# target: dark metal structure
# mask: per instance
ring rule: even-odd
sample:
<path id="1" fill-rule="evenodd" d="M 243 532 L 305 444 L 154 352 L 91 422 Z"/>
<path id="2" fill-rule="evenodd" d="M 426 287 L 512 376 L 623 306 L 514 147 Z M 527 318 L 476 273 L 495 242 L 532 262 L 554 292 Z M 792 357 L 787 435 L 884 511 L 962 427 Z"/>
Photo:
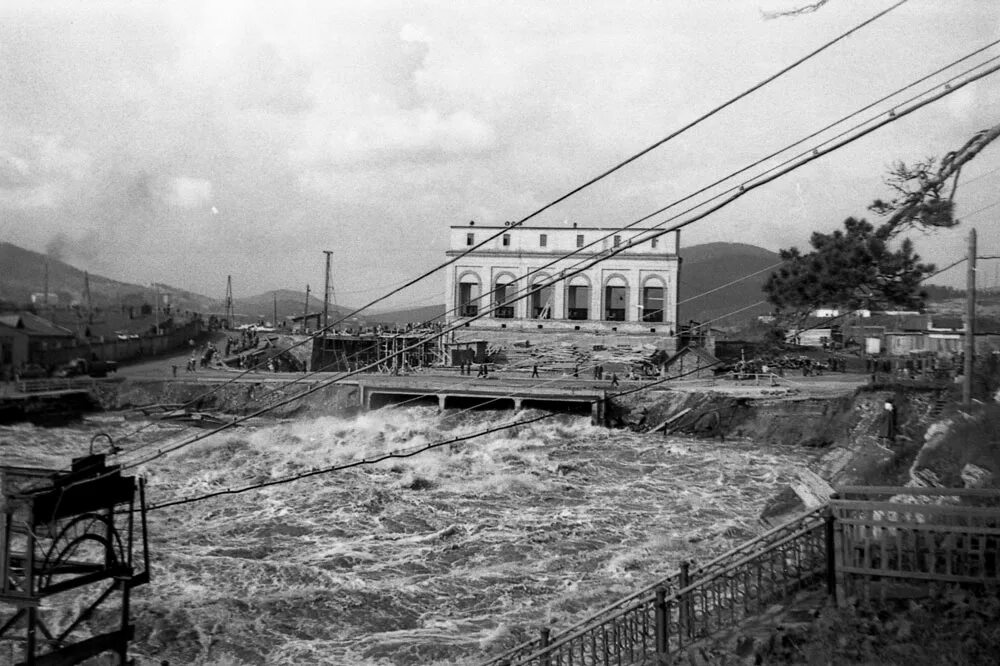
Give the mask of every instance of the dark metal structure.
<path id="1" fill-rule="evenodd" d="M 116 653 L 119 663 L 128 664 L 128 644 L 135 631 L 129 619 L 131 589 L 149 581 L 149 561 L 143 481 L 122 476 L 118 465 L 107 466 L 104 453 L 75 458 L 68 473 L 29 467 L 0 467 L 0 662 L 39 666 L 74 664 L 104 653 Z"/>

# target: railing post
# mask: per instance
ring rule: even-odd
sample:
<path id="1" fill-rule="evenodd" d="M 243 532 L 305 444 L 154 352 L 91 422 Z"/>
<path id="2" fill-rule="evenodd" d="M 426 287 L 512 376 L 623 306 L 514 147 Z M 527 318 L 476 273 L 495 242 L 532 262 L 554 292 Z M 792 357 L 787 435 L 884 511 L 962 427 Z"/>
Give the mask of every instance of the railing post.
<path id="1" fill-rule="evenodd" d="M 832 509 L 828 507 L 825 519 L 825 542 L 827 574 L 827 587 L 829 595 L 833 598 L 835 605 L 837 600 L 837 593 L 836 576 L 837 572 L 836 559 L 835 528 L 835 519 Z"/>
<path id="2" fill-rule="evenodd" d="M 841 569 L 845 566 L 844 557 L 846 548 L 843 523 L 837 521 L 837 513 L 836 500 L 840 498 L 838 492 L 830 495 L 830 502 L 828 506 L 831 516 L 831 534 L 828 538 L 832 541 L 832 565 L 834 592 L 833 596 L 835 603 L 839 606 L 845 604 L 847 597 L 846 576 Z"/>
<path id="3" fill-rule="evenodd" d="M 662 585 L 656 589 L 655 614 L 655 646 L 658 665 L 668 663 L 668 645 L 667 626 L 669 617 L 666 599 L 666 590 Z"/>
<path id="4" fill-rule="evenodd" d="M 687 636 L 691 630 L 691 612 L 689 595 L 685 594 L 678 597 L 679 607 L 679 634 L 682 636 Z M 679 587 L 683 591 L 690 583 L 690 561 L 684 561 L 680 564 Z"/>
<path id="5" fill-rule="evenodd" d="M 543 649 L 548 648 L 550 643 L 550 630 L 547 626 L 540 629 L 540 648 Z M 539 666 L 550 666 L 551 662 L 549 653 L 546 653 L 540 656 Z"/>

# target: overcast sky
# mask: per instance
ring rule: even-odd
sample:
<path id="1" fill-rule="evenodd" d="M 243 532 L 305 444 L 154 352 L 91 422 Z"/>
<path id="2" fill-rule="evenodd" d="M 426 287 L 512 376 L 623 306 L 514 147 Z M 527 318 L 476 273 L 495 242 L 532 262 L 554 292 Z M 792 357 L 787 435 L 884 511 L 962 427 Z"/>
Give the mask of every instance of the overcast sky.
<path id="1" fill-rule="evenodd" d="M 445 260 L 449 225 L 519 219 L 893 3 L 889 1 L 833 0 L 812 15 L 766 20 L 761 12 L 803 3 L 786 0 L 700 1 L 689 0 L 372 2 L 0 2 L 0 239 L 55 255 L 90 272 L 141 284 L 157 281 L 222 298 L 230 273 L 237 297 L 279 288 L 322 290 L 325 249 L 332 250 L 337 303 L 358 304 Z M 1000 3 L 977 0 L 913 0 L 769 86 L 532 222 L 539 224 L 624 225 L 826 124 L 1000 36 Z M 959 147 L 976 130 L 1000 123 L 1000 72 L 743 198 L 740 202 L 684 230 L 681 246 L 723 240 L 777 248 L 807 244 L 811 230 L 832 230 L 848 215 L 875 217 L 864 209 L 873 198 L 889 194 L 882 181 L 889 163 L 938 155 Z M 942 266 L 963 254 L 968 226 L 977 226 L 982 253 L 1000 254 L 1000 205 L 969 217 L 962 227 L 917 240 L 923 257 Z M 959 217 L 1000 201 L 1000 141 L 964 169 L 959 194 Z M 439 273 L 393 303 L 442 303 L 444 279 Z M 964 271 L 952 270 L 941 281 L 960 285 Z M 995 266 L 986 264 L 981 275 L 992 285 Z"/>

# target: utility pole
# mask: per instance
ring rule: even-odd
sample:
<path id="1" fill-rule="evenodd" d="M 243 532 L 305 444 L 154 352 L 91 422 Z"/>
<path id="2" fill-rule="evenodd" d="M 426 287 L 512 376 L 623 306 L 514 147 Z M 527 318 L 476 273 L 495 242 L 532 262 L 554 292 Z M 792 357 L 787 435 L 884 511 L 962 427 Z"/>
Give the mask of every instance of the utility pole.
<path id="1" fill-rule="evenodd" d="M 84 279 L 84 286 L 87 317 L 88 323 L 92 323 L 93 319 L 93 311 L 91 294 L 89 280 L 89 273 L 85 270 Z"/>
<path id="2" fill-rule="evenodd" d="M 50 257 L 46 256 L 45 264 L 44 279 L 44 285 L 43 304 L 47 310 L 49 303 L 49 258 Z"/>
<path id="3" fill-rule="evenodd" d="M 323 318 L 323 332 L 325 335 L 328 325 L 329 298 L 331 271 L 331 257 L 332 251 L 323 251 L 326 256 L 325 283 L 324 295 Z"/>
<path id="4" fill-rule="evenodd" d="M 155 331 L 154 335 L 159 335 L 159 292 L 157 283 L 153 283 L 154 293 L 154 313 Z"/>
<path id="5" fill-rule="evenodd" d="M 277 304 L 276 295 L 276 291 L 272 292 L 273 298 L 273 317 L 272 324 L 274 328 L 278 328 Z"/>
<path id="6" fill-rule="evenodd" d="M 967 409 L 971 408 L 972 400 L 971 395 L 972 375 L 974 364 L 975 344 L 974 340 L 975 314 L 975 299 L 976 245 L 976 232 L 974 228 L 969 231 L 967 266 L 966 306 L 964 352 L 963 385 L 963 404 Z"/>
<path id="7" fill-rule="evenodd" d="M 227 287 L 225 305 L 226 327 L 230 330 L 234 330 L 233 313 L 233 300 L 232 289 L 231 274 L 227 278 Z"/>
<path id="8" fill-rule="evenodd" d="M 305 300 L 303 313 L 302 326 L 302 333 L 305 334 L 307 329 L 308 307 L 310 291 L 310 287 L 307 282 L 305 293 Z"/>

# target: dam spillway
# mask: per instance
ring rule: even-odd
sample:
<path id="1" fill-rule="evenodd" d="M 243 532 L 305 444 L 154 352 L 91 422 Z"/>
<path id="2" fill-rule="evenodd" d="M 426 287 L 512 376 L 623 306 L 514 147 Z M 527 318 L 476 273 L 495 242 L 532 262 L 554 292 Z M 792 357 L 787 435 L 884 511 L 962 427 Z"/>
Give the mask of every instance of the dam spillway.
<path id="1" fill-rule="evenodd" d="M 482 379 L 459 381 L 445 377 L 389 377 L 365 378 L 357 382 L 360 405 L 363 410 L 377 409 L 390 404 L 436 401 L 438 409 L 476 407 L 488 407 L 498 409 L 512 409 L 533 408 L 585 414 L 589 413 L 594 425 L 604 425 L 607 391 L 588 385 L 584 382 L 556 381 L 547 386 L 539 386 L 537 380 L 505 378 L 501 381 Z"/>

